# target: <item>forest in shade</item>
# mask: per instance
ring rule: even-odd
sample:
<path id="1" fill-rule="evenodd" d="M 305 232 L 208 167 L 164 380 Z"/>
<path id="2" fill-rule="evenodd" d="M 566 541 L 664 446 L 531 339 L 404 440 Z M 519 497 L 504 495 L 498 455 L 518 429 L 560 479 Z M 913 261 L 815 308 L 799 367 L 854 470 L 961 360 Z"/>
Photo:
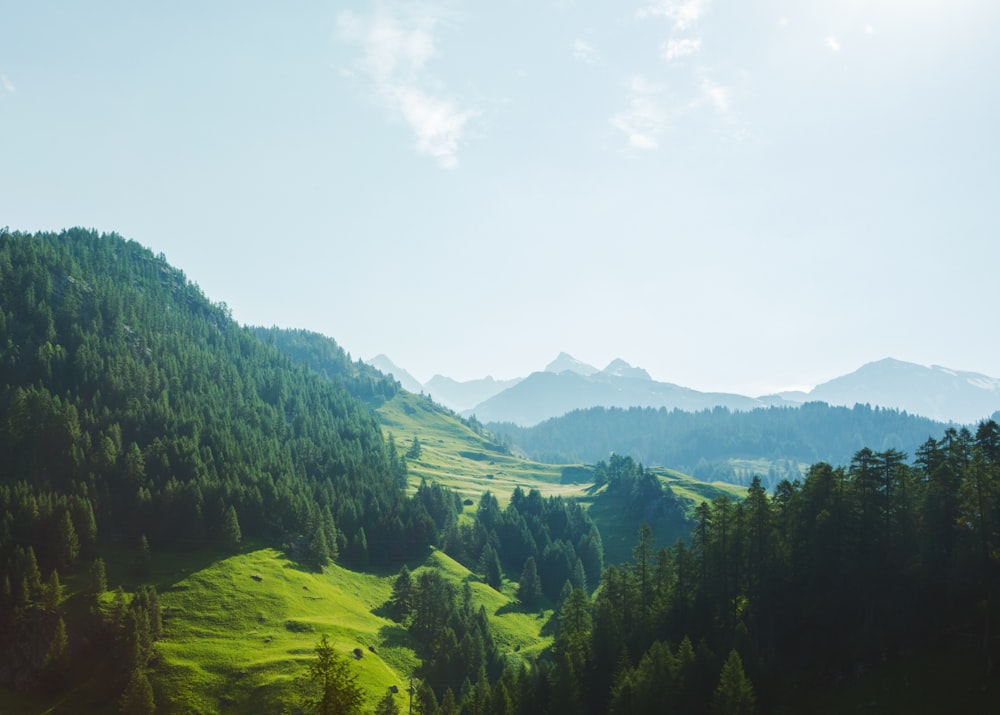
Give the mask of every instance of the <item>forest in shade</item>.
<path id="1" fill-rule="evenodd" d="M 457 694 L 445 688 L 423 694 L 425 712 L 459 712 L 436 704 L 440 700 L 462 704 L 461 712 L 641 713 L 664 712 L 760 713 L 839 712 L 834 696 L 846 688 L 882 683 L 877 697 L 861 705 L 882 712 L 993 712 L 1000 702 L 1000 681 L 994 665 L 1000 653 L 1000 636 L 996 632 L 1000 586 L 1000 426 L 987 420 L 974 431 L 950 428 L 920 445 L 911 463 L 900 451 L 860 449 L 845 466 L 816 463 L 802 481 L 780 482 L 772 497 L 755 479 L 743 501 L 720 497 L 697 506 L 690 541 L 656 546 L 646 525 L 639 528 L 631 562 L 607 566 L 595 592 L 568 583 L 558 598 L 554 649 L 531 668 L 504 672 L 486 695 L 467 687 Z M 597 469 L 607 488 L 641 489 L 643 469 L 631 459 L 615 456 Z M 493 709 L 476 710 L 476 697 Z"/>
<path id="2" fill-rule="evenodd" d="M 577 410 L 526 429 L 509 423 L 486 425 L 533 459 L 551 463 L 594 463 L 612 453 L 626 454 L 645 464 L 670 467 L 706 480 L 719 480 L 748 485 L 752 474 L 741 480 L 729 464 L 730 460 L 765 460 L 774 462 L 846 464 L 858 450 L 866 447 L 876 450 L 894 449 L 912 454 L 928 437 L 941 434 L 948 425 L 897 410 L 861 405 L 848 408 L 813 402 L 797 407 L 771 407 L 739 412 L 722 407 L 695 412 L 650 408 L 595 408 Z M 785 475 L 759 474 L 769 490 Z"/>

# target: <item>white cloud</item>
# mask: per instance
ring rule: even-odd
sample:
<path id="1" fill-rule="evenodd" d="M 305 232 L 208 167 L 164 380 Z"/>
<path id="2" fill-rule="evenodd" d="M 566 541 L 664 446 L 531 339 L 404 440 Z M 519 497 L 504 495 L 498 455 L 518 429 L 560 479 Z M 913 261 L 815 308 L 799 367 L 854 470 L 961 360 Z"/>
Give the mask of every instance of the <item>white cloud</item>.
<path id="1" fill-rule="evenodd" d="M 6 92 L 12 94 L 16 92 L 16 88 L 13 84 L 5 74 L 0 74 L 0 87 Z"/>
<path id="2" fill-rule="evenodd" d="M 840 44 L 836 38 L 832 36 L 828 36 L 825 40 L 825 44 L 833 51 L 836 52 L 840 51 L 841 47 Z"/>
<path id="3" fill-rule="evenodd" d="M 720 113 L 726 113 L 730 107 L 730 90 L 715 83 L 710 79 L 706 77 L 701 80 L 700 87 L 703 98 Z"/>
<path id="4" fill-rule="evenodd" d="M 669 121 L 668 113 L 661 99 L 663 89 L 661 85 L 650 82 L 640 75 L 629 81 L 630 100 L 628 109 L 612 116 L 610 120 L 611 125 L 626 134 L 630 147 L 642 150 L 653 150 L 658 148 L 658 138 L 667 128 Z"/>
<path id="5" fill-rule="evenodd" d="M 642 7 L 635 13 L 638 18 L 657 17 L 663 17 L 671 21 L 675 30 L 685 30 L 697 22 L 704 13 L 704 9 L 707 5 L 707 0 L 656 0 Z"/>
<path id="6" fill-rule="evenodd" d="M 679 40 L 671 39 L 666 42 L 662 45 L 662 52 L 664 59 L 669 62 L 679 58 L 697 53 L 701 47 L 701 39 L 684 38 Z"/>
<path id="7" fill-rule="evenodd" d="M 787 17 L 781 17 L 778 21 L 778 25 L 780 28 L 784 28 L 788 27 L 790 23 Z"/>
<path id="8" fill-rule="evenodd" d="M 443 168 L 455 168 L 458 164 L 458 150 L 462 132 L 467 122 L 477 114 L 472 111 L 459 109 L 451 101 L 436 98 L 418 89 L 401 86 L 394 88 L 393 98 L 403 116 L 416 135 L 416 148 L 418 152 L 435 158 Z"/>
<path id="9" fill-rule="evenodd" d="M 867 24 L 864 29 L 866 34 L 871 35 L 875 33 L 875 30 L 873 26 L 869 24 Z"/>
<path id="10" fill-rule="evenodd" d="M 582 39 L 576 39 L 573 44 L 573 57 L 575 60 L 593 64 L 599 60 L 599 55 L 596 49 L 589 43 Z"/>
<path id="11" fill-rule="evenodd" d="M 338 15 L 338 30 L 341 37 L 360 46 L 363 54 L 360 65 L 363 74 L 372 82 L 374 90 L 387 107 L 409 125 L 415 136 L 415 147 L 418 153 L 434 158 L 442 168 L 455 168 L 458 164 L 458 153 L 463 132 L 467 124 L 478 112 L 460 107 L 457 101 L 442 95 L 441 84 L 424 67 L 436 53 L 434 34 L 437 18 L 432 11 L 425 9 L 420 14 L 388 11 L 381 7 L 368 19 L 347 11 Z"/>

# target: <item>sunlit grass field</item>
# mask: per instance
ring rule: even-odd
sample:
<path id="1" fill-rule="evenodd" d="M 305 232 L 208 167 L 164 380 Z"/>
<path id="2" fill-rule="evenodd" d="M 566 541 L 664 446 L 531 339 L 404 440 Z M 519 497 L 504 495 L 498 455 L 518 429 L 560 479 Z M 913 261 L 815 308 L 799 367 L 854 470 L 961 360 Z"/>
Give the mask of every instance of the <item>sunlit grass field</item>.
<path id="1" fill-rule="evenodd" d="M 352 666 L 366 695 L 368 712 L 393 685 L 399 707 L 406 710 L 408 681 L 420 664 L 405 628 L 384 616 L 395 574 L 378 575 L 351 571 L 334 565 L 316 573 L 304 570 L 273 549 L 263 548 L 222 559 L 181 579 L 161 592 L 165 628 L 164 637 L 157 645 L 159 657 L 152 676 L 160 713 L 207 712 L 250 713 L 292 711 L 300 700 L 302 682 L 316 643 L 324 633 L 339 652 L 352 659 Z M 423 561 L 409 564 L 416 574 L 423 568 L 436 568 L 459 587 L 468 581 L 475 605 L 483 605 L 490 616 L 491 634 L 501 650 L 515 658 L 539 652 L 549 645 L 550 637 L 539 634 L 549 614 L 523 613 L 513 598 L 514 584 L 499 594 L 448 556 L 432 550 Z"/>

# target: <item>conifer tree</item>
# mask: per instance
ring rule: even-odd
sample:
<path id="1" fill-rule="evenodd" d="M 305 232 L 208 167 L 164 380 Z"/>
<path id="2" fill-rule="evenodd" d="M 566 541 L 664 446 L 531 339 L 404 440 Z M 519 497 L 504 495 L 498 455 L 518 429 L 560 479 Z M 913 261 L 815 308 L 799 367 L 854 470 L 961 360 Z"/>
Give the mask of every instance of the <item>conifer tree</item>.
<path id="1" fill-rule="evenodd" d="M 241 531 L 235 508 L 230 504 L 225 511 L 222 526 L 222 540 L 226 548 L 234 550 L 238 548 L 242 538 Z"/>
<path id="2" fill-rule="evenodd" d="M 364 699 L 363 692 L 357 682 L 357 674 L 351 671 L 350 664 L 346 657 L 338 654 L 324 633 L 315 647 L 316 657 L 308 666 L 308 676 L 314 692 L 305 698 L 305 703 L 308 708 L 319 715 L 352 715 L 360 712 Z"/>
<path id="3" fill-rule="evenodd" d="M 72 519 L 68 510 L 64 510 L 57 524 L 55 537 L 56 541 L 55 547 L 56 565 L 60 570 L 65 572 L 73 566 L 79 553 L 80 547 L 79 539 L 73 524 Z"/>
<path id="4" fill-rule="evenodd" d="M 526 560 L 521 575 L 517 595 L 522 604 L 528 608 L 533 608 L 537 605 L 541 598 L 541 582 L 538 575 L 536 562 L 533 556 L 529 556 Z"/>
<path id="5" fill-rule="evenodd" d="M 65 624 L 61 616 L 57 621 L 44 658 L 44 669 L 51 684 L 59 687 L 69 674 L 70 663 L 69 643 Z"/>
<path id="6" fill-rule="evenodd" d="M 57 609 L 61 599 L 62 591 L 58 571 L 53 569 L 46 584 L 42 601 L 43 608 L 52 611 Z"/>
<path id="7" fill-rule="evenodd" d="M 391 691 L 388 691 L 376 705 L 375 715 L 400 715 L 400 710 Z"/>
<path id="8" fill-rule="evenodd" d="M 401 569 L 393 584 L 393 589 L 391 599 L 391 607 L 393 618 L 399 622 L 405 621 L 409 616 L 411 612 L 413 604 L 413 581 L 408 567 L 404 564 Z"/>
<path id="9" fill-rule="evenodd" d="M 502 571 L 498 555 L 492 545 L 487 544 L 483 551 L 482 560 L 482 568 L 485 582 L 494 589 L 500 591 L 502 584 Z"/>
<path id="10" fill-rule="evenodd" d="M 144 668 L 135 668 L 131 673 L 129 680 L 119 701 L 119 709 L 122 715 L 152 715 L 155 711 L 154 693 Z"/>
<path id="11" fill-rule="evenodd" d="M 107 582 L 105 564 L 102 558 L 98 557 L 91 564 L 88 570 L 86 590 L 86 594 L 95 601 L 107 590 Z"/>
<path id="12" fill-rule="evenodd" d="M 745 675 L 742 664 L 742 660 L 734 648 L 729 654 L 721 672 L 719 683 L 712 698 L 711 715 L 751 715 L 755 710 L 755 697 L 751 682 Z"/>

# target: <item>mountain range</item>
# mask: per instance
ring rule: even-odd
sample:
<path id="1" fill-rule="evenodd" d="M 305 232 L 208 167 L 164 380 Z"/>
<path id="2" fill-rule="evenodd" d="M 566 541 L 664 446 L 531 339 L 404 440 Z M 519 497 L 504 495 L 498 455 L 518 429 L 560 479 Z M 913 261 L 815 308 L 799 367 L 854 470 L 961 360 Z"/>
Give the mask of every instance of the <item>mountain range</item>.
<path id="1" fill-rule="evenodd" d="M 978 373 L 954 370 L 940 366 L 925 366 L 890 358 L 871 362 L 848 374 L 831 379 L 808 391 L 791 391 L 755 397 L 729 393 L 706 392 L 652 379 L 648 372 L 617 358 L 602 370 L 582 362 L 563 351 L 543 369 L 520 379 L 496 380 L 491 377 L 461 382 L 437 374 L 423 385 L 383 354 L 368 362 L 397 379 L 408 392 L 424 392 L 442 404 L 467 416 L 474 415 L 484 423 L 510 423 L 527 427 L 575 410 L 593 407 L 648 407 L 697 411 L 721 406 L 738 411 L 773 406 L 798 406 L 808 402 L 822 402 L 837 406 L 865 404 L 904 411 L 939 421 L 971 424 L 1000 411 L 1000 379 Z"/>

